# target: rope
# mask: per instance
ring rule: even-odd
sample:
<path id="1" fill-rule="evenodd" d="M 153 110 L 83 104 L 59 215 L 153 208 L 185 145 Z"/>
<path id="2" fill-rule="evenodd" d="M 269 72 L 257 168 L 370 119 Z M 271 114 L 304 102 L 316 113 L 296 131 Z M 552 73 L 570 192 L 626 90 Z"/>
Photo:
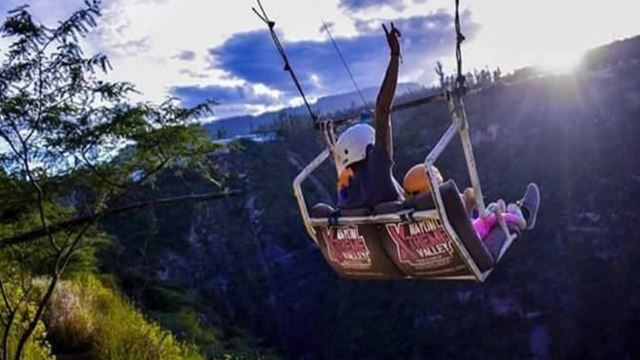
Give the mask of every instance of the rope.
<path id="1" fill-rule="evenodd" d="M 261 13 L 252 7 L 252 9 L 257 16 L 268 26 L 272 39 L 276 47 L 284 62 L 284 71 L 289 72 L 299 93 L 303 100 L 309 114 L 315 124 L 318 118 L 318 117 L 313 111 L 308 101 L 300 83 L 289 61 L 285 51 L 274 29 L 275 25 L 275 22 L 269 19 L 260 1 L 261 0 L 256 0 L 260 9 Z"/>
<path id="2" fill-rule="evenodd" d="M 367 102 L 364 97 L 361 90 L 356 81 L 344 57 L 332 35 L 326 22 L 321 17 L 321 21 L 325 30 L 326 31 L 331 42 L 342 63 L 358 94 L 363 103 L 363 105 L 365 108 L 368 106 Z"/>
<path id="3" fill-rule="evenodd" d="M 457 76 L 455 90 L 458 95 L 463 95 L 466 90 L 466 80 L 462 72 L 462 58 L 461 45 L 466 39 L 464 35 L 462 34 L 461 29 L 459 13 L 459 4 L 460 0 L 455 0 L 455 19 L 456 41 L 456 52 L 457 72 Z"/>

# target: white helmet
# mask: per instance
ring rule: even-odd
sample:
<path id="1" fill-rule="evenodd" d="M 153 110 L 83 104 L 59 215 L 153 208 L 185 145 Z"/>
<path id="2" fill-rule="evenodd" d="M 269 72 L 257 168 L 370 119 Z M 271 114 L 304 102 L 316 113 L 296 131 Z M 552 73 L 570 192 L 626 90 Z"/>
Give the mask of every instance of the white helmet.
<path id="1" fill-rule="evenodd" d="M 369 144 L 374 144 L 375 138 L 375 132 L 374 128 L 366 124 L 358 124 L 349 128 L 341 134 L 335 146 L 335 150 L 334 157 L 339 175 L 340 174 L 350 165 L 366 158 L 366 150 Z"/>

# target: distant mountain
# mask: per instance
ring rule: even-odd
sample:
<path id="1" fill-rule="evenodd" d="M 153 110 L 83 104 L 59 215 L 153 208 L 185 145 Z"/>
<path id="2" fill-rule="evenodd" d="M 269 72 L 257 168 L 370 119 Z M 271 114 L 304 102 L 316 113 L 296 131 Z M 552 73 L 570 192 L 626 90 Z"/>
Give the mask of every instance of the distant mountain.
<path id="1" fill-rule="evenodd" d="M 583 62 L 583 67 L 594 70 L 608 67 L 640 62 L 640 35 L 637 36 L 614 42 L 591 50 L 586 53 Z"/>
<path id="2" fill-rule="evenodd" d="M 276 119 L 293 116 L 306 115 L 306 110 L 304 106 L 297 106 L 276 111 L 268 112 L 255 116 L 250 115 L 238 116 L 217 120 L 203 125 L 207 130 L 212 138 L 224 138 L 247 134 L 249 133 L 271 125 Z M 348 110 L 362 106 L 362 100 L 357 92 L 353 92 L 323 97 L 313 104 L 312 107 L 317 114 L 322 115 Z M 411 92 L 419 91 L 424 88 L 416 83 L 400 83 L 397 88 L 396 94 L 401 95 Z M 372 104 L 377 96 L 378 88 L 374 87 L 361 89 L 362 95 L 367 103 Z"/>
<path id="3" fill-rule="evenodd" d="M 240 135 L 245 135 L 257 130 L 267 127 L 279 118 L 299 116 L 307 116 L 305 106 L 297 106 L 276 111 L 268 112 L 256 116 L 248 115 L 231 117 L 213 121 L 203 125 L 212 138 L 228 138 Z M 585 55 L 582 64 L 583 70 L 593 71 L 608 67 L 632 63 L 640 61 L 640 36 L 637 36 L 618 41 L 589 50 Z M 347 93 L 322 97 L 311 106 L 317 114 L 324 115 L 354 109 L 362 106 L 362 100 L 356 91 Z M 513 82 L 527 79 L 547 74 L 542 70 L 535 67 L 526 67 L 515 71 L 511 74 L 504 76 L 503 80 L 507 82 Z M 402 83 L 398 85 L 397 95 L 423 91 L 424 87 L 416 83 Z M 378 87 L 362 88 L 363 97 L 369 103 L 373 103 L 377 94 Z"/>
<path id="4" fill-rule="evenodd" d="M 320 98 L 314 106 L 314 109 L 321 114 L 325 114 L 343 111 L 363 106 L 363 102 L 358 93 L 356 92 L 350 92 L 352 93 L 333 95 L 321 98 Z M 403 83 L 398 85 L 397 91 L 397 96 L 410 92 L 418 91 L 424 89 L 421 85 L 414 83 Z M 362 89 L 361 92 L 364 99 L 368 104 L 374 104 L 379 88 L 375 87 L 369 87 L 371 88 Z"/>

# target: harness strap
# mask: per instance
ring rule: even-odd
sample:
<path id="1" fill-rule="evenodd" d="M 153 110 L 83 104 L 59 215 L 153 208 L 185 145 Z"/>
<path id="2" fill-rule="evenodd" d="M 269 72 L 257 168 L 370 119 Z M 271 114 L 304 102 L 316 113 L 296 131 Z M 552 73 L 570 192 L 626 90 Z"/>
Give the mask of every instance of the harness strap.
<path id="1" fill-rule="evenodd" d="M 410 209 L 405 212 L 401 213 L 399 213 L 399 218 L 400 216 L 401 221 L 406 222 L 415 222 L 416 220 L 414 217 L 415 209 Z"/>
<path id="2" fill-rule="evenodd" d="M 339 208 L 330 214 L 328 218 L 328 224 L 331 226 L 339 226 L 339 219 L 341 215 Z"/>

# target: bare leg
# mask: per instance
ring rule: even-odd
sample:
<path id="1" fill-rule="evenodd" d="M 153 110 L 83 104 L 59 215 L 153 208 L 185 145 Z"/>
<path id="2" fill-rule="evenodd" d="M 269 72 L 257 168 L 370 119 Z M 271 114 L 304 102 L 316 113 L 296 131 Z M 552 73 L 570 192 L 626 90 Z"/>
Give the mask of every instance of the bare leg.
<path id="1" fill-rule="evenodd" d="M 469 217 L 473 217 L 473 213 L 477 206 L 476 198 L 475 193 L 473 189 L 468 187 L 464 191 L 461 196 L 466 212 L 467 213 Z"/>

